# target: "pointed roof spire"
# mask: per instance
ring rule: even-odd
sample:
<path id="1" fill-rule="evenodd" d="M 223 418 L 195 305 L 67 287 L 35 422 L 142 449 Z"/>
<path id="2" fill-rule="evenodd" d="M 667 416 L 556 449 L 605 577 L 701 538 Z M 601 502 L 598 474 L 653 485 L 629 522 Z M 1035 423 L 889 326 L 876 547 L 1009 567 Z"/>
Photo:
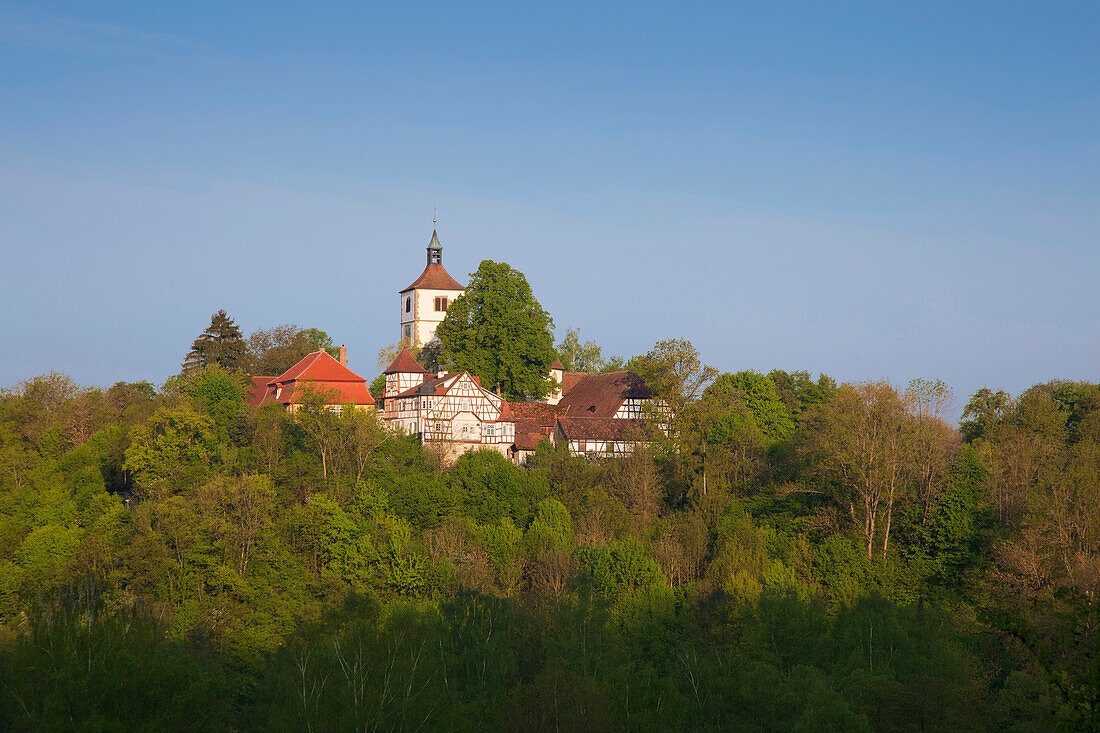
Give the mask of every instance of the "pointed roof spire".
<path id="1" fill-rule="evenodd" d="M 402 350 L 390 365 L 382 374 L 401 373 L 424 374 L 428 373 L 424 369 L 415 359 L 410 353 L 407 348 L 403 348 Z"/>
<path id="2" fill-rule="evenodd" d="M 439 241 L 435 225 L 437 220 L 433 218 L 433 230 L 432 237 L 427 248 L 427 265 L 442 265 L 442 246 Z"/>

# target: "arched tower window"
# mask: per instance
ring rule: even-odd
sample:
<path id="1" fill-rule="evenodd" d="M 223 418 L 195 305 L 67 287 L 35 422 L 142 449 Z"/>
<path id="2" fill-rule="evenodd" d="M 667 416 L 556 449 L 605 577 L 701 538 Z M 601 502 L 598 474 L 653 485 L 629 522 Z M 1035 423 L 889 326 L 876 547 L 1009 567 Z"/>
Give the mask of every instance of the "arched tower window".
<path id="1" fill-rule="evenodd" d="M 407 313 L 411 312 L 411 297 L 406 297 L 405 304 L 405 312 Z"/>

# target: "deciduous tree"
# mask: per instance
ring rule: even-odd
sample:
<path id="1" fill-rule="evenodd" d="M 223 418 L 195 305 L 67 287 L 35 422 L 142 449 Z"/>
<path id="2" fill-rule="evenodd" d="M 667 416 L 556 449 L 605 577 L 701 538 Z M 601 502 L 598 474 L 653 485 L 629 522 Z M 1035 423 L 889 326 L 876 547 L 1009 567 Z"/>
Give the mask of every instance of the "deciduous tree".
<path id="1" fill-rule="evenodd" d="M 548 376 L 549 368 L 555 357 L 552 334 L 553 320 L 536 300 L 524 275 L 506 264 L 485 260 L 471 278 L 465 293 L 454 301 L 436 332 L 439 342 L 439 361 L 444 367 L 477 375 L 486 388 L 497 389 L 508 399 L 542 398 L 552 387 Z"/>

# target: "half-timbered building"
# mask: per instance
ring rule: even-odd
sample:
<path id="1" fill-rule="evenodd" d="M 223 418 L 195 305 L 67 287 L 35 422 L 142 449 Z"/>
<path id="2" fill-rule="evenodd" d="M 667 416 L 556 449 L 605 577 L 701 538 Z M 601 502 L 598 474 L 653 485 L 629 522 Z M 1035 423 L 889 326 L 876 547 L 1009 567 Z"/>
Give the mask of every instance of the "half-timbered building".
<path id="1" fill-rule="evenodd" d="M 448 460 L 452 460 L 468 450 L 483 448 L 494 450 L 508 457 L 515 438 L 515 424 L 508 401 L 482 387 L 478 378 L 466 372 L 439 372 L 434 374 L 426 372 L 406 350 L 402 351 L 386 371 L 386 390 L 383 401 L 383 419 L 388 427 L 419 435 L 424 443 L 440 449 Z"/>

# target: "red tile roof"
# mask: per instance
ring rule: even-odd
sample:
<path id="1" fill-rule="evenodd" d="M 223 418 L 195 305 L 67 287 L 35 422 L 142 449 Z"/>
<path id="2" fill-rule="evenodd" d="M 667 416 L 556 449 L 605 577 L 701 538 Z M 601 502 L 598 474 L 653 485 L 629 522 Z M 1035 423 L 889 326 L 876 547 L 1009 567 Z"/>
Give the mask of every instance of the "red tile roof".
<path id="1" fill-rule="evenodd" d="M 611 418 L 626 399 L 649 399 L 653 397 L 653 393 L 635 372 L 626 370 L 585 376 L 576 380 L 560 400 L 559 406 L 567 409 L 569 417 Z M 568 387 L 569 377 L 572 373 L 566 373 L 566 382 Z"/>
<path id="2" fill-rule="evenodd" d="M 375 405 L 365 379 L 334 359 L 324 350 L 309 354 L 281 375 L 277 377 L 254 376 L 250 404 L 254 409 L 270 402 L 285 405 L 300 403 L 300 389 L 307 383 L 319 390 L 336 392 L 331 397 L 329 404 Z"/>
<path id="3" fill-rule="evenodd" d="M 565 414 L 566 409 L 557 405 L 542 403 L 519 402 L 510 403 L 512 413 L 519 419 L 526 419 L 537 420 L 539 424 L 552 425 L 556 418 Z"/>
<path id="4" fill-rule="evenodd" d="M 417 289 L 447 290 L 464 291 L 465 287 L 460 284 L 450 276 L 441 264 L 428 264 L 423 272 L 411 285 L 399 292 L 404 293 L 410 290 Z"/>
<path id="5" fill-rule="evenodd" d="M 589 376 L 589 374 L 582 372 L 563 372 L 562 383 L 562 387 L 561 387 L 563 395 L 571 391 L 581 379 Z"/>
<path id="6" fill-rule="evenodd" d="M 306 378 L 310 378 L 322 381 L 330 380 L 335 381 L 358 381 L 364 379 L 335 359 L 323 349 L 307 355 L 281 375 L 275 379 L 280 382 L 287 382 Z"/>
<path id="7" fill-rule="evenodd" d="M 271 376 L 250 376 L 253 383 L 249 404 L 253 408 L 257 407 L 264 402 L 267 396 L 267 388 L 269 384 L 274 382 L 275 377 Z"/>
<path id="8" fill-rule="evenodd" d="M 510 409 L 516 423 L 515 444 L 518 449 L 527 450 L 533 450 L 541 440 L 551 438 L 558 417 L 565 414 L 565 409 L 555 405 L 540 403 L 509 403 Z"/>
<path id="9" fill-rule="evenodd" d="M 556 359 L 551 365 L 551 370 L 559 370 L 564 371 L 564 367 L 560 360 L 561 359 Z"/>
<path id="10" fill-rule="evenodd" d="M 421 366 L 409 352 L 407 348 L 403 348 L 402 350 L 390 365 L 382 374 L 400 373 L 427 374 L 426 370 Z"/>
<path id="11" fill-rule="evenodd" d="M 557 426 L 566 440 L 609 441 L 627 441 L 636 439 L 637 424 L 633 420 L 623 419 L 591 418 L 580 418 L 562 417 L 557 420 Z"/>

